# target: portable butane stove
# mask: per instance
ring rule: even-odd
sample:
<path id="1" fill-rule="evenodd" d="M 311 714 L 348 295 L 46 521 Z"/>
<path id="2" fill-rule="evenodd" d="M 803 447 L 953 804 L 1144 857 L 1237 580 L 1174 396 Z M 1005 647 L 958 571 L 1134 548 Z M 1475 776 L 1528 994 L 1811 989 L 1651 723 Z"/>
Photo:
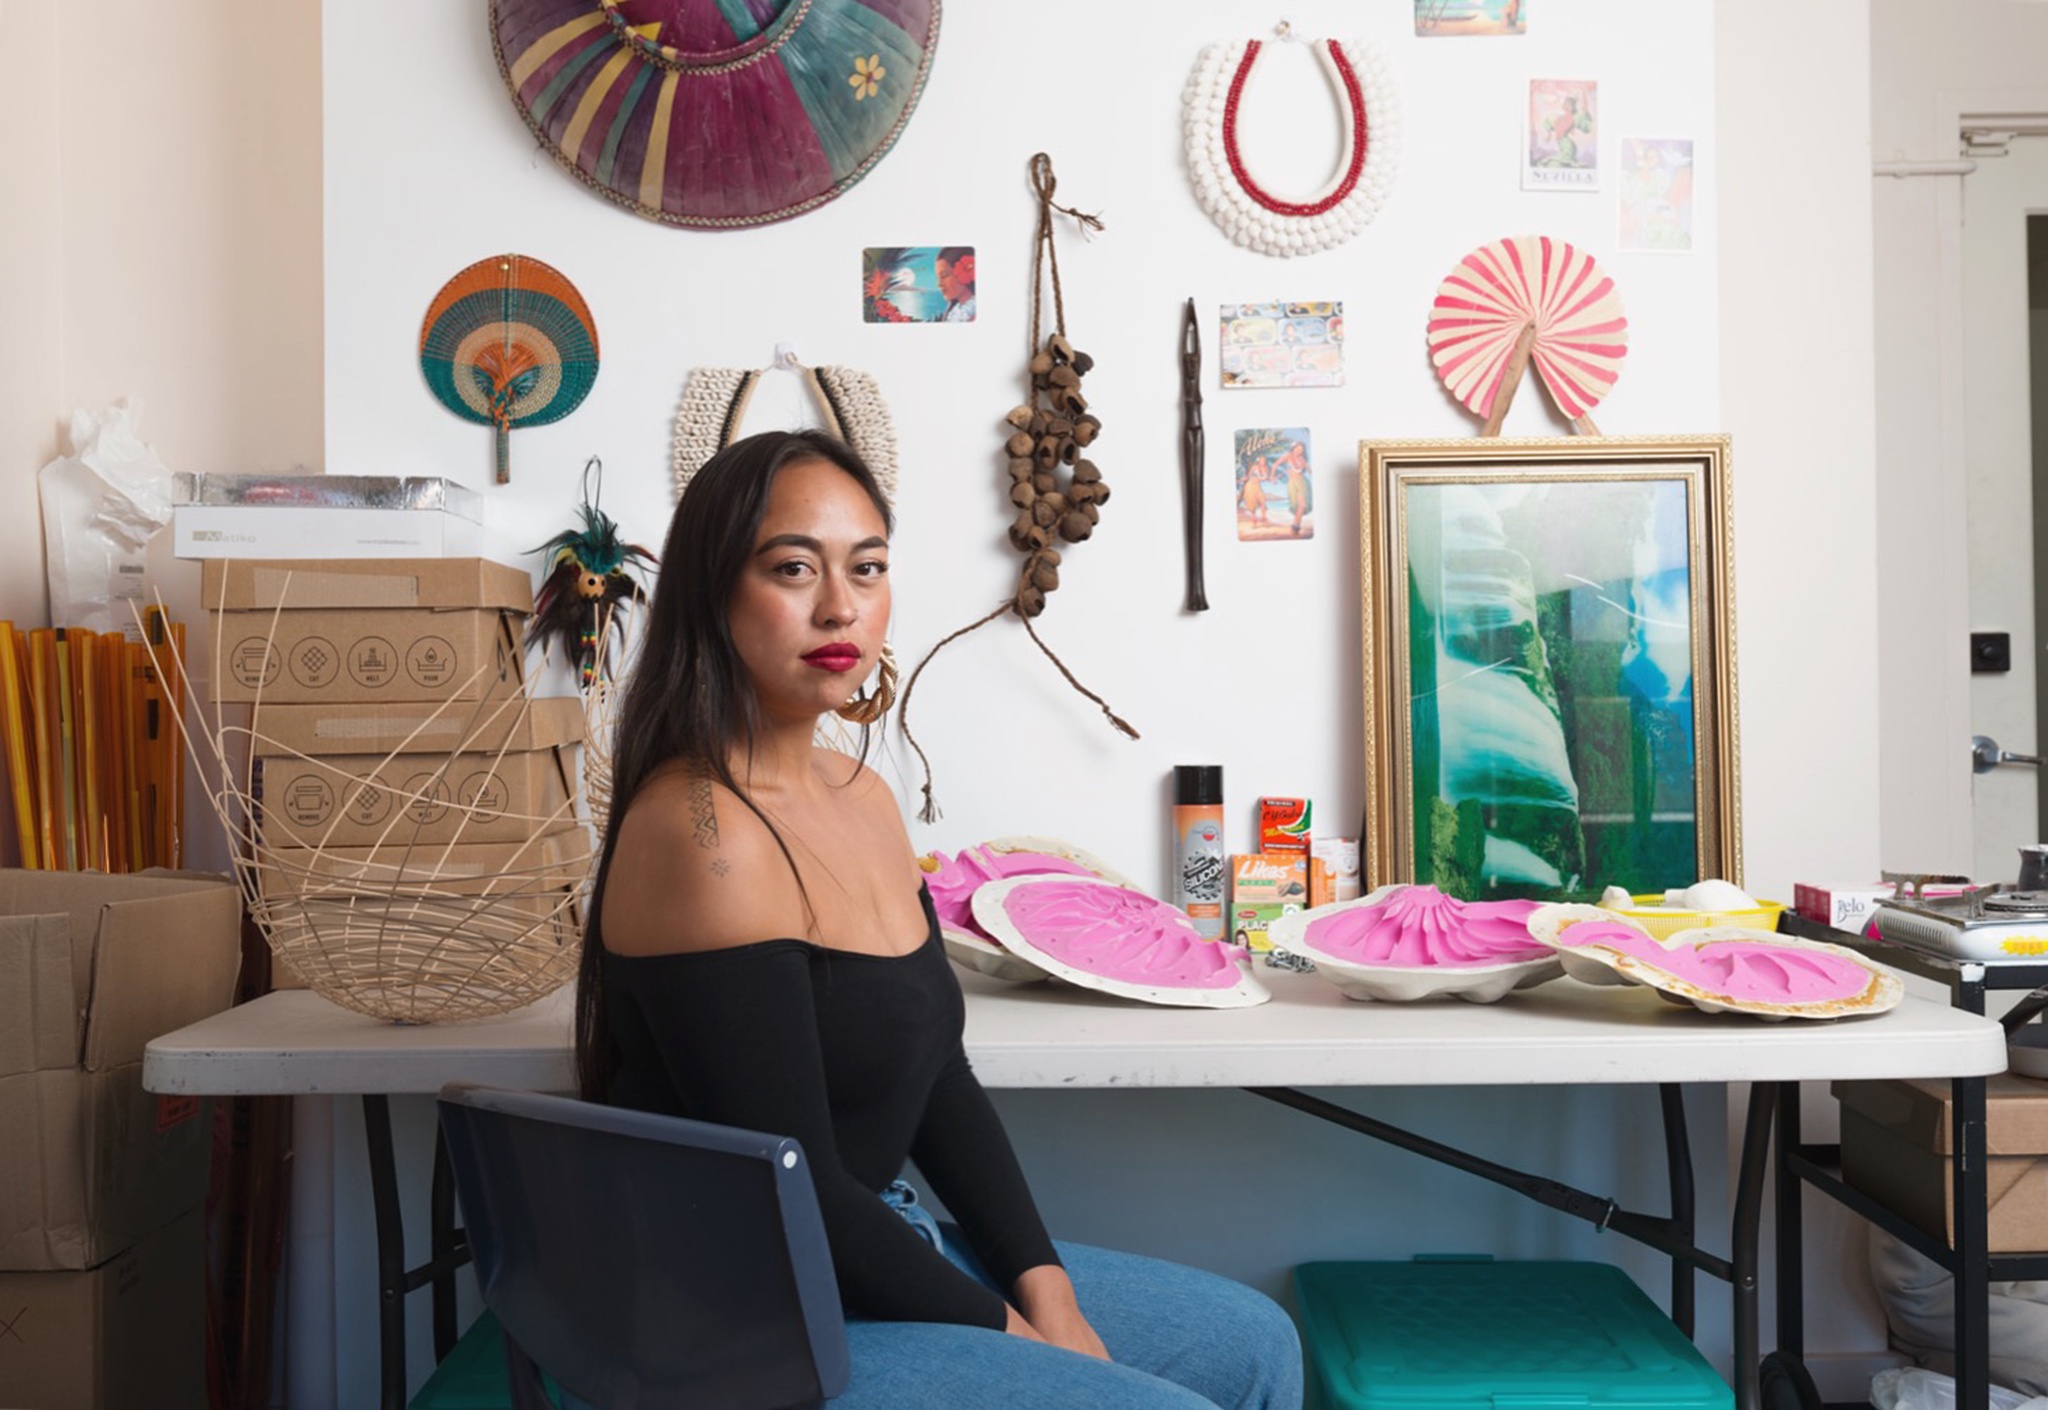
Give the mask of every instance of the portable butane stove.
<path id="1" fill-rule="evenodd" d="M 2048 890 L 2021 890 L 2007 882 L 1971 887 L 1965 878 L 1886 873 L 1883 880 L 1897 884 L 1894 897 L 1880 899 L 1870 927 L 1880 939 L 1939 954 L 1982 961 L 2042 961 L 2048 958 Z"/>

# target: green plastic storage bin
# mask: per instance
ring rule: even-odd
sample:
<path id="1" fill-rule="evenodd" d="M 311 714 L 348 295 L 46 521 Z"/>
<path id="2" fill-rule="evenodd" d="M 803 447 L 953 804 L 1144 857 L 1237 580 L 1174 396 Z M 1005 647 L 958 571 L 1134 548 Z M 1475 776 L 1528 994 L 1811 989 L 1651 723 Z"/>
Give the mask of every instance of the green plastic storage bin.
<path id="1" fill-rule="evenodd" d="M 1297 1266 L 1294 1277 L 1309 1373 L 1319 1386 L 1327 1410 L 1638 1410 L 1730 1410 L 1733 1393 L 1658 1307 L 1618 1268 L 1593 1263 L 1423 1259 L 1412 1262 L 1323 1262 Z"/>

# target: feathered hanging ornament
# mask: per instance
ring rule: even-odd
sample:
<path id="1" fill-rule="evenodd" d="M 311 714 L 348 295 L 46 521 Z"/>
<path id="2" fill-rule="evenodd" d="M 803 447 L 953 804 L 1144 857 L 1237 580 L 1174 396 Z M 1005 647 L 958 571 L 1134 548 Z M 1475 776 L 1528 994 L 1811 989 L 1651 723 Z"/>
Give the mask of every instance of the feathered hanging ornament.
<path id="1" fill-rule="evenodd" d="M 527 633 L 528 646 L 538 643 L 546 650 L 558 643 L 565 657 L 573 653 L 582 690 L 611 678 L 612 662 L 627 612 L 646 598 L 645 589 L 635 575 L 656 566 L 657 559 L 644 548 L 623 542 L 616 522 L 598 508 L 602 475 L 601 461 L 593 455 L 584 470 L 580 529 L 566 530 L 533 551 L 548 554 L 549 574 L 536 595 L 534 615 Z"/>

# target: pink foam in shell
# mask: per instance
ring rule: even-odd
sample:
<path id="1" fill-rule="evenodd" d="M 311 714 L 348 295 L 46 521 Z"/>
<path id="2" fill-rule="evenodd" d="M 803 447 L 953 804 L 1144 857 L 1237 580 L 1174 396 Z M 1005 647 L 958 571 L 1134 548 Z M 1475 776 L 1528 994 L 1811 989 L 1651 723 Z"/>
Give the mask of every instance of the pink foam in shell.
<path id="1" fill-rule="evenodd" d="M 1097 882 L 1072 882 L 1050 877 L 1042 882 L 1016 886 L 1003 900 L 1004 915 L 1029 945 L 1071 968 L 1126 983 L 1157 988 L 1227 989 L 1237 985 L 1241 976 L 1228 947 L 1201 937 L 1180 910 L 1137 892 Z"/>
<path id="2" fill-rule="evenodd" d="M 1525 922 L 1539 903 L 1521 900 L 1469 904 L 1447 896 L 1432 885 L 1411 885 L 1398 888 L 1379 903 L 1345 907 L 1310 921 L 1305 937 L 1309 950 L 1351 963 L 1416 968 L 1478 967 L 1534 960 L 1553 952 L 1530 935 Z"/>
<path id="3" fill-rule="evenodd" d="M 1785 1005 L 1815 1003 L 1854 998 L 1871 986 L 1871 971 L 1850 958 L 1826 952 L 1795 948 L 1758 940 L 1720 940 L 1671 949 L 1634 927 L 1615 922 L 1583 921 L 1568 926 L 1560 939 L 1570 949 L 1602 947 L 1639 959 L 1705 992 L 1738 1001 Z"/>
<path id="4" fill-rule="evenodd" d="M 986 882 L 1027 874 L 1093 875 L 1087 868 L 1067 858 L 1031 851 L 1004 852 L 980 846 L 967 848 L 950 859 L 942 851 L 930 854 L 938 869 L 927 873 L 924 878 L 940 923 L 944 927 L 994 941 L 975 918 L 972 907 L 973 892 Z"/>

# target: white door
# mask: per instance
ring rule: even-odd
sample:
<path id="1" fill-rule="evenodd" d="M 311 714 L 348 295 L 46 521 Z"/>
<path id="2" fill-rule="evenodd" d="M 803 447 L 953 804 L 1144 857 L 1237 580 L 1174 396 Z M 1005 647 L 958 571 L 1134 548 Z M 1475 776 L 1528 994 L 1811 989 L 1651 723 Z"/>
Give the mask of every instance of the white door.
<path id="1" fill-rule="evenodd" d="M 2011 633 L 2011 671 L 1971 676 L 1970 707 L 1973 732 L 1995 738 L 2007 751 L 2038 754 L 2036 694 L 2048 645 L 2048 622 L 2036 624 L 2027 216 L 2048 213 L 2048 137 L 2020 136 L 2011 142 L 2006 156 L 1980 158 L 1978 169 L 1963 180 L 1965 434 L 1968 483 L 1970 629 Z M 2017 873 L 2016 847 L 2041 840 L 2037 768 L 2007 765 L 1975 778 L 1972 797 L 1973 876 L 1980 881 L 2011 880 Z M 1949 662 L 1961 659 L 1965 643 L 1930 643 Z M 1966 767 L 1967 741 L 1956 740 L 1956 768 Z"/>

